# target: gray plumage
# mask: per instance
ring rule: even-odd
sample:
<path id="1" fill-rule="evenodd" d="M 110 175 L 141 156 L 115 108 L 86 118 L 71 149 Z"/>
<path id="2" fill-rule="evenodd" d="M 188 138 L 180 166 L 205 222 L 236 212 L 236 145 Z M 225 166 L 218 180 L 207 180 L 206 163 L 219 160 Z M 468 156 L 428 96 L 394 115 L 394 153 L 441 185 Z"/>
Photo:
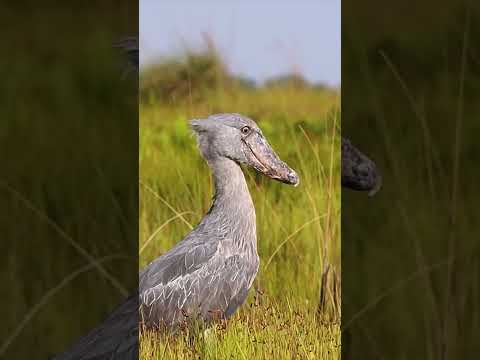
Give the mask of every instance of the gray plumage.
<path id="1" fill-rule="evenodd" d="M 53 360 L 101 360 L 108 359 L 137 360 L 139 357 L 139 329 L 138 325 L 139 321 L 139 316 L 138 312 L 139 304 L 137 295 L 131 296 L 110 314 L 105 321 L 75 342 L 71 347 L 64 352 L 55 356 Z"/>

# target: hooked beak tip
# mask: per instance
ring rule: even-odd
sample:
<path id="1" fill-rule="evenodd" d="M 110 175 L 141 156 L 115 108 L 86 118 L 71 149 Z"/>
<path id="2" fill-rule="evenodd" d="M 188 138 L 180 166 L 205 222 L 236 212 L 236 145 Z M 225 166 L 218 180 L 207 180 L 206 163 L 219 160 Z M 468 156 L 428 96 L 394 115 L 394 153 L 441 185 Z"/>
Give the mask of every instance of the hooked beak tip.
<path id="1" fill-rule="evenodd" d="M 377 177 L 375 185 L 368 193 L 369 198 L 370 197 L 373 197 L 380 189 L 382 186 L 382 177 L 379 175 L 377 175 Z"/>
<path id="2" fill-rule="evenodd" d="M 295 172 L 293 172 L 288 175 L 288 182 L 294 186 L 295 187 L 299 186 L 300 180 L 298 176 Z"/>

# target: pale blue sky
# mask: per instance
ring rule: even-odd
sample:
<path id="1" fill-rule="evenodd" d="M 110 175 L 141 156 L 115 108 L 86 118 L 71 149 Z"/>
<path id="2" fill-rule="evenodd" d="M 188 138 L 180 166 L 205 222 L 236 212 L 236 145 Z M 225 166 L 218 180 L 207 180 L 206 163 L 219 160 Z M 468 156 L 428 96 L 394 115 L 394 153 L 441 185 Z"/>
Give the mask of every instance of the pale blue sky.
<path id="1" fill-rule="evenodd" d="M 149 63 L 160 57 L 182 52 L 185 46 L 197 48 L 203 43 L 202 33 L 206 32 L 212 36 L 226 64 L 233 73 L 243 75 L 260 82 L 270 77 L 293 71 L 298 71 L 312 82 L 322 82 L 332 86 L 339 86 L 341 77 L 341 52 L 340 39 L 341 9 L 340 0 L 140 0 L 140 62 L 141 66 Z"/>

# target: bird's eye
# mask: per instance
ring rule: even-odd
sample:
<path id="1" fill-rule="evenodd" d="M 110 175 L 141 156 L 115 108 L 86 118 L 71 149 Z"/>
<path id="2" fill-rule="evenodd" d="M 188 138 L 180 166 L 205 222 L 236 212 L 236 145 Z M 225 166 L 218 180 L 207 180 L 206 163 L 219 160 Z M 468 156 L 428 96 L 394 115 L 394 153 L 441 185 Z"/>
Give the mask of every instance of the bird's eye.
<path id="1" fill-rule="evenodd" d="M 241 128 L 241 130 L 242 134 L 246 135 L 247 134 L 250 132 L 250 128 L 249 126 L 245 126 Z"/>

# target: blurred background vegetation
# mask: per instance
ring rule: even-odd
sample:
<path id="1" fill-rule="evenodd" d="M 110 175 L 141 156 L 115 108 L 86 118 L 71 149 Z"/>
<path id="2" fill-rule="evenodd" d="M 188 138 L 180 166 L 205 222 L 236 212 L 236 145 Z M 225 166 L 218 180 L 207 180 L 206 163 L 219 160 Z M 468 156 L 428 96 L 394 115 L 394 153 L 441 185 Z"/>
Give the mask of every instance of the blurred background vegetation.
<path id="1" fill-rule="evenodd" d="M 0 18 L 4 28 L 2 32 L 2 55 L 0 59 L 0 162 L 2 166 L 0 178 L 0 253 L 2 257 L 0 261 L 0 304 L 2 323 L 0 331 L 0 359 L 45 359 L 63 350 L 78 337 L 93 328 L 129 293 L 137 289 L 138 249 L 138 180 L 137 83 L 121 78 L 122 56 L 112 45 L 119 37 L 136 33 L 138 26 L 138 3 L 104 1 L 97 4 L 69 3 L 64 6 L 47 2 L 41 4 L 11 3 L 0 5 Z M 92 259 L 99 260 L 106 271 L 118 280 L 116 285 L 92 265 Z"/>
<path id="2" fill-rule="evenodd" d="M 378 163 L 384 178 L 384 187 L 374 199 L 366 199 L 359 194 L 344 191 L 342 195 L 342 271 L 343 289 L 342 324 L 344 328 L 342 357 L 346 359 L 382 358 L 387 359 L 471 359 L 478 357 L 480 321 L 479 272 L 478 188 L 480 149 L 478 139 L 480 128 L 479 8 L 477 3 L 461 1 L 384 2 L 373 0 L 361 3 L 347 0 L 342 3 L 342 134 L 348 137 Z"/>
<path id="3" fill-rule="evenodd" d="M 280 157 L 300 173 L 301 184 L 295 188 L 270 180 L 246 168 L 246 176 L 257 211 L 258 246 L 262 265 L 248 300 L 224 327 L 215 327 L 207 338 L 191 345 L 188 336 L 175 340 L 146 333 L 141 340 L 141 356 L 145 359 L 158 358 L 236 358 L 240 352 L 246 358 L 265 358 L 286 359 L 297 358 L 326 359 L 339 358 L 340 282 L 340 248 L 339 135 L 340 129 L 339 90 L 316 84 L 311 84 L 299 74 L 286 74 L 259 84 L 251 80 L 235 76 L 229 71 L 215 45 L 207 35 L 204 47 L 168 58 L 144 68 L 140 75 L 140 268 L 169 249 L 186 235 L 209 209 L 213 190 L 209 169 L 197 150 L 196 141 L 188 127 L 188 120 L 223 112 L 236 112 L 250 117 L 257 122 Z M 324 301 L 322 308 L 319 303 L 322 288 Z M 323 286 L 321 279 L 326 270 Z"/>

